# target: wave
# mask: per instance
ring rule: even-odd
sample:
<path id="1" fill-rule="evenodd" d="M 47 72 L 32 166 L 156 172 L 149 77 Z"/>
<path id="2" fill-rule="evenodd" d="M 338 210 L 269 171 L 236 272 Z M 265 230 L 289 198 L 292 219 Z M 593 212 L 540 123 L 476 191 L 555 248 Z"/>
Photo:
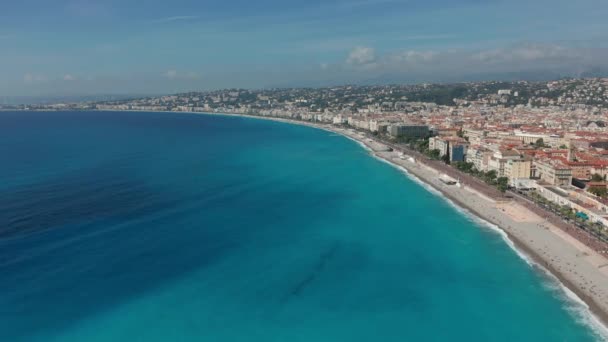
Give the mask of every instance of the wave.
<path id="1" fill-rule="evenodd" d="M 544 284 L 550 289 L 555 290 L 556 295 L 565 303 L 566 310 L 573 314 L 573 315 L 578 322 L 590 328 L 592 332 L 603 340 L 608 340 L 608 327 L 593 313 L 588 305 L 574 292 L 570 289 L 545 267 L 535 261 L 523 251 L 516 246 L 504 229 L 499 226 L 484 219 L 467 209 L 460 206 L 434 187 L 408 171 L 407 169 L 399 165 L 393 163 L 372 153 L 374 158 L 399 170 L 410 179 L 430 192 L 445 201 L 457 211 L 468 219 L 482 228 L 486 228 L 499 235 L 509 248 L 513 250 L 520 259 L 530 266 L 539 269 L 546 277 L 548 281 Z M 361 145 L 365 146 L 368 151 L 372 151 L 360 142 Z"/>
<path id="2" fill-rule="evenodd" d="M 375 155 L 372 149 L 370 148 L 362 142 L 345 134 L 339 133 L 327 129 L 323 129 L 325 130 L 339 135 L 352 141 L 356 143 L 360 146 L 365 150 L 371 153 L 371 157 L 372 156 L 377 159 L 381 160 L 390 164 L 392 165 L 394 164 L 390 163 L 383 159 Z"/>
<path id="3" fill-rule="evenodd" d="M 553 274 L 545 268 L 539 265 L 539 267 L 547 278 L 545 284 L 546 288 L 553 291 L 566 304 L 565 308 L 576 318 L 577 322 L 589 327 L 595 334 L 603 340 L 608 341 L 608 327 L 592 312 L 590 308 L 579 296 L 566 286 Z"/>

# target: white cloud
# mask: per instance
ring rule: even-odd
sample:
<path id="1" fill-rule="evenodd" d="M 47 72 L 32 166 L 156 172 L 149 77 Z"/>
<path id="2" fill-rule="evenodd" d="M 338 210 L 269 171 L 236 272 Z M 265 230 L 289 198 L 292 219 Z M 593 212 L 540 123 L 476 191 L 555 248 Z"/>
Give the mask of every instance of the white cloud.
<path id="1" fill-rule="evenodd" d="M 355 47 L 349 54 L 347 58 L 346 63 L 351 65 L 358 66 L 362 66 L 371 64 L 376 61 L 375 49 L 368 47 L 363 47 Z"/>
<path id="2" fill-rule="evenodd" d="M 504 47 L 478 50 L 457 49 L 417 50 L 407 49 L 391 51 L 385 54 L 377 54 L 372 47 L 358 47 L 351 50 L 344 63 L 333 65 L 327 70 L 320 69 L 325 73 L 332 72 L 335 78 L 342 78 L 354 81 L 361 80 L 383 80 L 388 79 L 400 81 L 451 81 L 492 78 L 529 76 L 533 78 L 538 77 L 577 76 L 585 74 L 608 73 L 608 48 L 581 48 L 555 44 L 536 44 L 524 43 Z"/>
<path id="3" fill-rule="evenodd" d="M 163 74 L 163 76 L 171 80 L 196 80 L 200 79 L 200 75 L 196 72 L 192 71 L 184 72 L 178 72 L 178 71 L 174 69 L 170 69 Z"/>
<path id="4" fill-rule="evenodd" d="M 200 75 L 198 73 L 191 71 L 192 72 L 188 72 L 185 74 L 185 78 L 194 80 L 196 79 L 200 79 Z"/>
<path id="5" fill-rule="evenodd" d="M 402 63 L 425 63 L 432 62 L 438 55 L 438 53 L 433 51 L 424 51 L 408 50 L 406 51 L 398 52 L 393 54 L 389 56 L 389 60 L 393 62 Z"/>
<path id="6" fill-rule="evenodd" d="M 545 60 L 563 60 L 561 61 L 576 59 L 582 57 L 582 50 L 578 50 L 558 45 L 550 44 L 524 44 L 503 48 L 482 51 L 474 55 L 473 58 L 486 63 L 501 63 L 518 61 L 521 62 L 529 62 Z"/>
<path id="7" fill-rule="evenodd" d="M 370 47 L 356 47 L 347 55 L 345 66 L 354 68 L 359 71 L 376 72 L 387 72 L 420 69 L 436 64 L 441 58 L 441 53 L 437 51 L 401 50 L 393 51 L 383 55 L 376 55 L 375 50 Z"/>
<path id="8" fill-rule="evenodd" d="M 34 83 L 38 83 L 47 81 L 47 80 L 46 76 L 38 74 L 34 74 L 34 73 L 29 72 L 25 74 L 23 78 L 24 82 L 29 84 Z"/>
<path id="9" fill-rule="evenodd" d="M 177 78 L 178 74 L 176 70 L 169 70 L 163 75 L 169 79 L 173 79 Z"/>
<path id="10" fill-rule="evenodd" d="M 76 80 L 76 76 L 75 78 L 74 76 L 70 74 L 66 74 L 65 76 L 64 74 L 63 80 L 66 81 L 74 81 Z"/>
<path id="11" fill-rule="evenodd" d="M 596 64 L 608 55 L 608 49 L 580 49 L 551 44 L 522 44 L 500 48 L 474 51 L 458 50 L 397 50 L 384 55 L 376 56 L 373 48 L 366 48 L 358 47 L 352 50 L 347 59 L 346 64 L 351 65 L 364 65 L 373 64 L 379 69 L 423 68 L 427 66 L 443 68 L 450 68 L 465 67 L 463 71 L 474 71 L 486 68 L 494 68 L 498 70 L 505 70 L 509 69 L 520 70 L 535 67 L 556 66 L 565 67 L 587 63 Z M 608 63 L 599 63 L 604 65 Z"/>

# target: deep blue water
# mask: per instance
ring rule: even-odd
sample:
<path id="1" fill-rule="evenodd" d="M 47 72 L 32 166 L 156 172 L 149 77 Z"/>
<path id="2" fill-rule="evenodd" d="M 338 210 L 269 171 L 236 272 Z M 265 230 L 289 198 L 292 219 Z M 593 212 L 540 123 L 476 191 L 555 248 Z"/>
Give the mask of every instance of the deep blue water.
<path id="1" fill-rule="evenodd" d="M 517 256 L 497 233 L 480 226 L 394 168 L 374 159 L 354 142 L 322 130 L 246 118 L 163 113 L 0 113 L 0 341 L 499 341 L 589 341 L 598 339 L 577 306 L 567 300 L 557 285 Z"/>

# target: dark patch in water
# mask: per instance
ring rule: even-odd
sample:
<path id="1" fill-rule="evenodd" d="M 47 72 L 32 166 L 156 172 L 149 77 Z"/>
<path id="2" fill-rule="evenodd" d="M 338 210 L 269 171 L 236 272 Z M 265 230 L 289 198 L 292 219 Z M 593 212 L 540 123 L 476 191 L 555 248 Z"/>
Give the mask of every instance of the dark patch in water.
<path id="1" fill-rule="evenodd" d="M 339 245 L 337 242 L 332 244 L 329 248 L 320 255 L 318 261 L 313 267 L 310 273 L 304 278 L 300 281 L 291 289 L 289 293 L 281 302 L 285 302 L 292 297 L 300 295 L 304 289 L 310 285 L 326 267 L 326 266 L 334 257 L 338 249 Z"/>
<path id="2" fill-rule="evenodd" d="M 176 205 L 169 198 L 168 194 L 160 192 L 134 177 L 130 177 L 119 165 L 111 163 L 94 168 L 67 174 L 48 181 L 21 187 L 0 193 L 0 238 L 36 232 L 61 226 L 94 220 L 107 219 L 115 219 L 126 220 L 134 217 L 143 216 L 160 208 L 166 208 L 171 205 Z"/>
<path id="3" fill-rule="evenodd" d="M 141 148 L 144 155 L 154 155 L 170 142 L 175 145 L 165 151 L 196 149 L 196 153 L 177 154 L 174 161 L 188 167 L 166 169 L 167 187 L 144 182 L 135 171 L 143 165 L 124 156 L 131 156 L 111 150 L 105 152 L 121 159 L 78 172 L 68 172 L 55 178 L 25 185 L 11 187 L 8 181 L 0 195 L 0 341 L 30 340 L 32 335 L 60 332 L 81 320 L 115 308 L 195 272 L 201 271 L 225 257 L 246 248 L 276 248 L 317 227 L 317 219 L 328 216 L 347 199 L 348 193 L 324 189 L 261 176 L 250 170 L 218 158 L 205 159 L 210 154 L 228 156 L 247 144 L 257 141 L 268 143 L 268 136 L 258 136 L 247 127 L 241 127 L 236 139 L 198 140 L 211 135 L 222 135 L 235 129 L 233 121 L 166 114 L 92 114 L 90 118 L 68 113 L 58 123 L 55 116 L 38 125 L 42 133 L 51 125 L 62 135 L 67 131 L 66 146 L 77 140 L 71 135 L 84 127 L 104 125 L 93 145 L 103 149 L 108 129 L 122 128 L 117 137 L 125 141 L 138 139 L 144 147 L 149 135 L 151 147 Z M 211 177 L 183 177 L 183 172 L 208 172 Z M 147 162 L 157 161 L 160 168 L 164 167 L 162 158 L 150 158 Z M 25 121 L 19 133 L 28 132 L 29 125 Z M 251 121 L 251 125 L 265 127 L 265 123 Z M 28 141 L 38 142 L 39 136 L 30 136 Z M 296 221 L 300 230 L 288 229 Z M 193 171 L 192 162 L 200 163 Z M 308 212 L 292 208 L 309 208 Z M 163 143 L 158 143 L 160 133 Z"/>
<path id="4" fill-rule="evenodd" d="M 255 236 L 272 237 L 269 248 L 285 239 L 294 239 L 298 232 L 280 233 L 284 228 L 281 212 L 294 202 L 302 206 L 316 207 L 305 199 L 315 197 L 302 188 L 293 189 L 260 201 L 258 188 L 234 184 L 239 180 L 231 180 L 230 184 L 214 186 L 199 194 L 199 198 L 184 197 L 178 202 L 157 202 L 151 212 L 125 209 L 104 210 L 102 221 L 96 213 L 68 213 L 69 219 L 57 219 L 57 223 L 74 222 L 71 226 L 57 230 L 49 229 L 43 234 L 30 234 L 17 239 L 0 239 L 0 317 L 13 317 L 10 329 L 0 329 L 0 341 L 3 337 L 28 336 L 33 332 L 30 326 L 20 326 L 21 322 L 36 323 L 36 332 L 61 330 L 82 318 L 114 307 L 194 271 L 205 268 L 246 245 L 267 243 Z M 337 253 L 337 244 L 321 255 L 313 268 L 313 278 L 303 280 L 293 288 L 294 296 L 302 292 L 326 266 Z M 303 226 L 315 227 L 315 217 L 322 217 L 339 204 L 329 201 L 315 209 L 316 215 L 303 215 L 298 218 Z M 117 229 L 106 231 L 106 226 L 113 227 L 120 226 L 129 218 L 137 222 Z M 150 193 L 151 189 L 141 196 L 158 198 L 161 194 Z M 56 243 L 66 242 L 65 246 L 55 247 Z M 338 201 L 342 196 L 328 195 Z M 201 210 L 206 213 L 204 218 L 198 215 Z M 276 184 L 264 184 L 272 189 Z M 238 215 L 234 213 L 234 208 L 239 208 Z M 295 192 L 301 196 L 294 198 Z M 111 201 L 109 196 L 104 202 Z"/>

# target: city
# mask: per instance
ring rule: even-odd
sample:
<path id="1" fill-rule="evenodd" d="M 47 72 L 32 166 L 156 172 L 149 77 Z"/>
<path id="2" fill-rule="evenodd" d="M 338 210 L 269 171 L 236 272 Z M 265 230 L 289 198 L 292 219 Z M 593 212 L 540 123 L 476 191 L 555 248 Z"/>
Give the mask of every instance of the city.
<path id="1" fill-rule="evenodd" d="M 589 342 L 608 341 L 608 22 L 607 0 L 290 0 L 157 0 L 28 0 L 2 2 L 0 35 L 0 341 L 235 341 L 347 341 L 351 342 L 454 341 L 566 341 Z"/>

